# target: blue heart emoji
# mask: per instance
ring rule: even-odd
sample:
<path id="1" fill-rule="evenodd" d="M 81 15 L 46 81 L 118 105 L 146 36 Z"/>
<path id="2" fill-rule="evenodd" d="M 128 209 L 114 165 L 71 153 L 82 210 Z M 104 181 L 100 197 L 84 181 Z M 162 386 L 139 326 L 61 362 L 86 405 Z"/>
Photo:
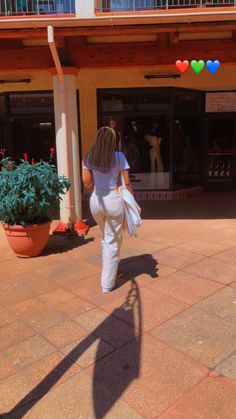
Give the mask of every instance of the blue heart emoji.
<path id="1" fill-rule="evenodd" d="M 209 70 L 211 74 L 215 74 L 215 72 L 219 69 L 220 65 L 220 61 L 217 60 L 213 61 L 209 60 L 206 62 L 206 66 L 208 70 Z"/>

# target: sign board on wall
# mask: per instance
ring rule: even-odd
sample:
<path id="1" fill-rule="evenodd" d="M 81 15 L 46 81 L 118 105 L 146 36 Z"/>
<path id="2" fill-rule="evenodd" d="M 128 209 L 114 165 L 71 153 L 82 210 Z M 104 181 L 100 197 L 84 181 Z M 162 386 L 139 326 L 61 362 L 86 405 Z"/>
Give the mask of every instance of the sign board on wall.
<path id="1" fill-rule="evenodd" d="M 211 92 L 206 94 L 205 112 L 209 113 L 220 112 L 236 112 L 236 92 Z"/>

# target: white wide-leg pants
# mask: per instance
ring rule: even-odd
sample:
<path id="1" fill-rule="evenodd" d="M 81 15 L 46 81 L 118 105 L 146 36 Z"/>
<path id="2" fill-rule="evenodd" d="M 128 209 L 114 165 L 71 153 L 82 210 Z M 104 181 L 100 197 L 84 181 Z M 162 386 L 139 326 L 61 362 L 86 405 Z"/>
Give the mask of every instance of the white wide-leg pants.
<path id="1" fill-rule="evenodd" d="M 120 196 L 116 190 L 94 190 L 90 199 L 90 209 L 93 216 L 100 228 L 102 235 L 102 262 L 103 266 L 102 268 L 101 285 L 104 292 L 109 291 L 115 286 L 121 245 L 123 237 L 123 223 L 124 211 L 123 202 Z"/>

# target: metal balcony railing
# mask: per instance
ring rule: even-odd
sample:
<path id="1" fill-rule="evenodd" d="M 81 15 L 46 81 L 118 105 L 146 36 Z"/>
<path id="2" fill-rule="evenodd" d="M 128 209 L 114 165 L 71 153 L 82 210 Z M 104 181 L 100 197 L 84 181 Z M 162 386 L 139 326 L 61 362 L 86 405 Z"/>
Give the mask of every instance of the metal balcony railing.
<path id="1" fill-rule="evenodd" d="M 196 8 L 224 6 L 236 6 L 236 0 L 101 0 L 97 2 L 96 11 L 103 12 L 114 12 L 137 11 L 142 11 L 159 10 L 168 9 L 191 8 Z"/>
<path id="2" fill-rule="evenodd" d="M 75 14 L 75 0 L 0 0 L 0 16 L 11 16 L 18 15 L 16 16 L 25 15 L 36 15 L 59 14 Z"/>

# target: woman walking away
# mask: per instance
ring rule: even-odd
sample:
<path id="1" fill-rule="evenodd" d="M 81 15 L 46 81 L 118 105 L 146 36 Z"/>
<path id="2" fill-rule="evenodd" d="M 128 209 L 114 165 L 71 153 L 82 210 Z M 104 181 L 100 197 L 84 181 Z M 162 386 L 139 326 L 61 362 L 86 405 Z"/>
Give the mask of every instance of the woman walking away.
<path id="1" fill-rule="evenodd" d="M 123 228 L 124 208 L 122 199 L 117 189 L 119 175 L 121 171 L 123 175 L 127 189 L 132 193 L 132 189 L 129 180 L 129 166 L 124 154 L 121 152 L 116 151 L 116 135 L 114 130 L 109 127 L 103 127 L 98 130 L 96 141 L 86 156 L 83 165 L 83 181 L 85 188 L 94 188 L 90 200 L 90 209 L 93 217 L 99 226 L 102 234 L 102 269 L 101 284 L 103 293 L 108 293 L 115 287 L 120 251 L 123 235 Z"/>

